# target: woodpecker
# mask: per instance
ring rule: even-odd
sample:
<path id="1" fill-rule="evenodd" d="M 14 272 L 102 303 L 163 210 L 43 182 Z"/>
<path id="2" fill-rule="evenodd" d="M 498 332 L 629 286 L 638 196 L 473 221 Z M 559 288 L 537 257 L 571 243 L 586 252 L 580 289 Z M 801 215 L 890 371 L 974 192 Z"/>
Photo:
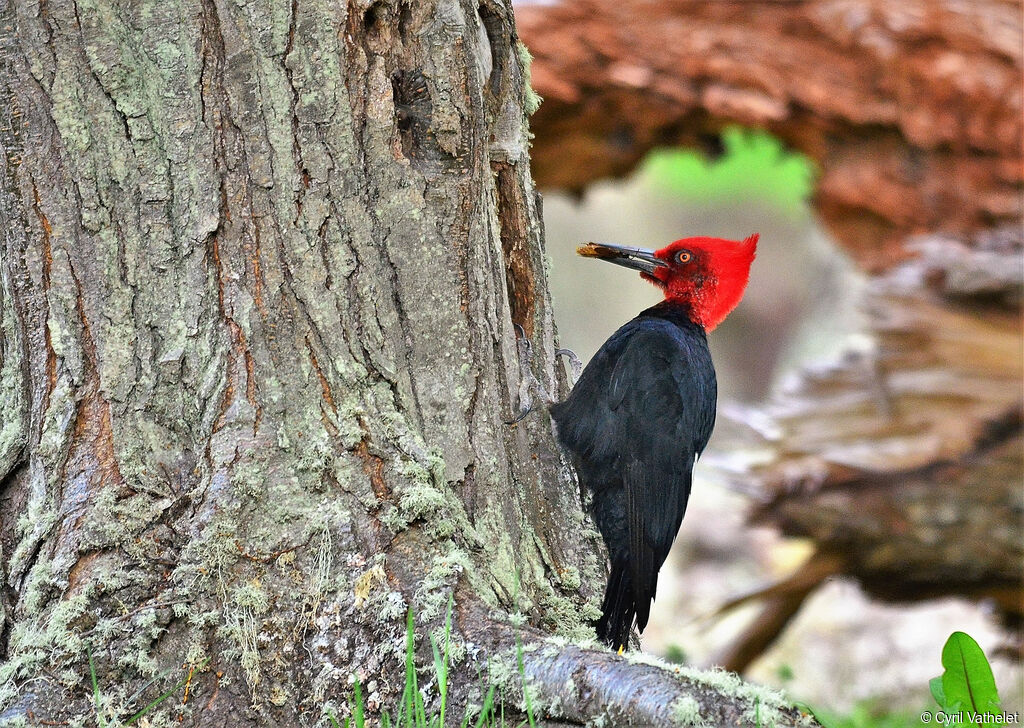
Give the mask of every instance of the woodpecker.
<path id="1" fill-rule="evenodd" d="M 622 652 L 634 625 L 643 632 L 656 591 L 658 573 L 679 530 L 690 494 L 693 465 L 708 443 L 716 418 L 717 381 L 706 337 L 738 304 L 746 287 L 758 239 L 757 233 L 740 242 L 708 237 L 684 238 L 655 251 L 615 245 L 588 243 L 577 250 L 578 254 L 639 270 L 641 277 L 663 290 L 664 301 L 646 310 L 614 332 L 586 366 L 567 399 L 550 407 L 561 445 L 569 452 L 581 482 L 592 494 L 592 513 L 610 554 L 611 569 L 596 633 L 602 641 Z"/>

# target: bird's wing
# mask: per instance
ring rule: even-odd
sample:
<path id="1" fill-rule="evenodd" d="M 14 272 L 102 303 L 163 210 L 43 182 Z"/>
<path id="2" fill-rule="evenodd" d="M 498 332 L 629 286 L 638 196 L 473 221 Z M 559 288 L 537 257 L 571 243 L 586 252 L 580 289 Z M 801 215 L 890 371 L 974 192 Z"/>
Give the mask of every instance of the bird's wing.
<path id="1" fill-rule="evenodd" d="M 713 367 L 704 340 L 681 335 L 676 327 L 662 321 L 645 321 L 629 336 L 613 367 L 608 390 L 608 404 L 616 424 L 615 440 L 619 455 L 618 463 L 624 490 L 632 576 L 638 604 L 638 623 L 646 623 L 646 607 L 654 596 L 657 574 L 678 531 L 689 497 L 693 463 L 709 438 L 714 418 L 715 386 Z"/>

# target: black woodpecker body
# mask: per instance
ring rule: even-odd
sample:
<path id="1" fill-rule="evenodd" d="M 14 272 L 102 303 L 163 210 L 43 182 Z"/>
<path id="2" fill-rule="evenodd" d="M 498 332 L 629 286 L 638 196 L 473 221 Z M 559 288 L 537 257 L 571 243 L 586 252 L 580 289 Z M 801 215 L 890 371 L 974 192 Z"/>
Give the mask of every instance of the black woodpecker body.
<path id="1" fill-rule="evenodd" d="M 657 251 L 596 244 L 581 247 L 579 253 L 636 269 L 666 292 L 663 302 L 644 311 L 613 334 L 588 364 L 567 399 L 551 407 L 561 444 L 570 452 L 581 483 L 591 491 L 593 515 L 607 547 L 612 567 L 597 628 L 598 636 L 615 650 L 625 648 L 634 623 L 641 632 L 647 624 L 660 569 L 679 530 L 691 489 L 693 465 L 707 444 L 715 422 L 717 383 L 706 335 L 738 303 L 746 285 L 757 242 L 757 235 L 740 242 L 708 238 L 685 238 Z"/>

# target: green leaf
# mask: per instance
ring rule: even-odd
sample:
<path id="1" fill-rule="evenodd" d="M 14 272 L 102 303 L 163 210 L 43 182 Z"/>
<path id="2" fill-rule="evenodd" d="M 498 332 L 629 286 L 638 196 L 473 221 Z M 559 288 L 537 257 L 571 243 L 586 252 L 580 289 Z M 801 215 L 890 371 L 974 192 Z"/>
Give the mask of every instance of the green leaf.
<path id="1" fill-rule="evenodd" d="M 947 706 L 945 695 L 942 684 L 942 676 L 938 676 L 929 680 L 929 687 L 932 695 L 936 702 L 941 708 L 945 709 Z"/>
<path id="2" fill-rule="evenodd" d="M 964 632 L 953 632 L 947 641 L 942 651 L 942 664 L 945 669 L 941 679 L 942 692 L 947 710 L 959 708 L 973 714 L 996 713 L 999 709 L 999 698 L 990 664 L 976 641 Z"/>

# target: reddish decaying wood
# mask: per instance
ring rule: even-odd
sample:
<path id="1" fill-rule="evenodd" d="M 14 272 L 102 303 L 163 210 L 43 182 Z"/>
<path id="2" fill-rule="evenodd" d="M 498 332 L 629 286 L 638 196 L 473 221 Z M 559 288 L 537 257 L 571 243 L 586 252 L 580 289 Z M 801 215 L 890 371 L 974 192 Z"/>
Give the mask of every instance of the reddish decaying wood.
<path id="1" fill-rule="evenodd" d="M 903 242 L 907 234 L 939 231 L 964 232 L 1019 218 L 1022 175 L 1022 39 L 1020 3 L 1009 0 L 905 0 L 720 0 L 712 3 L 689 0 L 580 0 L 517 7 L 519 29 L 533 56 L 532 83 L 545 101 L 532 119 L 534 173 L 540 186 L 580 189 L 598 179 L 627 174 L 649 150 L 662 145 L 711 145 L 723 125 L 734 123 L 767 129 L 816 162 L 821 174 L 814 203 L 825 223 L 866 269 L 883 269 L 907 257 Z"/>

